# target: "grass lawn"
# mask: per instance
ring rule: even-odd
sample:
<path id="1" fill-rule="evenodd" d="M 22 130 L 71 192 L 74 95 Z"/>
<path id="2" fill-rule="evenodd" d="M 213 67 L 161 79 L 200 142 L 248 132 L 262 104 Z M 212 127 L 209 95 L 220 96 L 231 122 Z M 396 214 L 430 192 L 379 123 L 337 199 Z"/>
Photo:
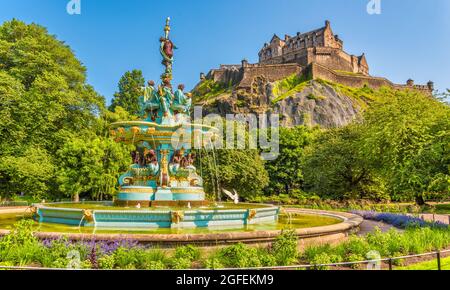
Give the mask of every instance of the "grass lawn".
<path id="1" fill-rule="evenodd" d="M 416 264 L 415 264 L 405 267 L 398 268 L 398 270 L 438 270 L 437 261 L 438 260 L 431 260 L 433 261 L 424 262 Z M 442 259 L 441 260 L 441 264 L 442 270 L 450 270 L 450 257 Z"/>
<path id="2" fill-rule="evenodd" d="M 437 204 L 436 207 L 436 213 L 439 214 L 450 214 L 450 204 Z"/>

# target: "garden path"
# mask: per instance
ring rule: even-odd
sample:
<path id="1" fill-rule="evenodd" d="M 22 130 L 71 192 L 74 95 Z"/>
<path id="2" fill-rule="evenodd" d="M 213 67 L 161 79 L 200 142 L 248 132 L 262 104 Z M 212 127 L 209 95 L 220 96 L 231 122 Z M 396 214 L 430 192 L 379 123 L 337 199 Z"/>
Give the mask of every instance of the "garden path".
<path id="1" fill-rule="evenodd" d="M 399 231 L 403 231 L 400 229 L 398 229 L 391 225 L 381 222 L 374 221 L 370 220 L 364 220 L 362 224 L 360 226 L 360 230 L 358 233 L 359 236 L 363 236 L 369 233 L 374 232 L 377 227 L 381 229 L 382 232 L 386 232 L 393 228 Z"/>
<path id="2" fill-rule="evenodd" d="M 450 224 L 450 215 L 434 214 L 436 215 L 430 214 L 420 214 L 419 217 L 424 220 L 427 221 L 431 222 L 435 221 L 436 222 L 440 222 L 446 224 Z"/>

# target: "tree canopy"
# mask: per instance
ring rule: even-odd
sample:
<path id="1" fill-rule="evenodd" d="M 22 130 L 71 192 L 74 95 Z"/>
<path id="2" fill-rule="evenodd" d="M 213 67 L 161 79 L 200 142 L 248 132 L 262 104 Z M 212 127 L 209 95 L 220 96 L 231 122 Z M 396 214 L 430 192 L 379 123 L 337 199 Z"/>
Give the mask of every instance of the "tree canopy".
<path id="1" fill-rule="evenodd" d="M 121 107 L 127 111 L 130 115 L 138 116 L 140 112 L 139 103 L 139 98 L 142 94 L 141 88 L 145 85 L 145 80 L 141 70 L 133 70 L 125 73 L 121 78 L 118 85 L 119 91 L 115 93 L 109 110 L 115 111 L 117 107 Z"/>
<path id="2" fill-rule="evenodd" d="M 55 197 L 75 192 L 90 194 L 95 190 L 91 187 L 85 187 L 80 191 L 66 191 L 67 183 L 74 180 L 61 178 L 57 173 L 65 172 L 67 163 L 65 158 L 70 156 L 66 149 L 78 140 L 97 140 L 113 152 L 124 149 L 111 144 L 105 137 L 105 101 L 86 81 L 86 69 L 66 44 L 47 32 L 44 27 L 34 24 L 26 24 L 15 19 L 0 26 L 0 183 L 0 196 L 10 196 L 21 192 L 39 198 L 48 196 Z M 108 169 L 111 174 L 118 174 L 116 166 L 108 166 L 104 171 L 94 171 L 100 181 Z"/>

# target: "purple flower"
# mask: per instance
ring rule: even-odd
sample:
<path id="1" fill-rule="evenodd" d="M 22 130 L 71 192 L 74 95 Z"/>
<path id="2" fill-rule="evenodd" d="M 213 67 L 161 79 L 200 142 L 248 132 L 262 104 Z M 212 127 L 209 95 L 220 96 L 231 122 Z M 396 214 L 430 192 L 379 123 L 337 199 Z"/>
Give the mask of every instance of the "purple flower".
<path id="1" fill-rule="evenodd" d="M 410 227 L 431 227 L 444 228 L 448 228 L 448 225 L 440 222 L 428 222 L 418 218 L 406 215 L 387 213 L 379 213 L 372 211 L 352 211 L 352 213 L 362 216 L 364 219 L 377 221 L 392 225 L 398 228 L 404 229 Z"/>

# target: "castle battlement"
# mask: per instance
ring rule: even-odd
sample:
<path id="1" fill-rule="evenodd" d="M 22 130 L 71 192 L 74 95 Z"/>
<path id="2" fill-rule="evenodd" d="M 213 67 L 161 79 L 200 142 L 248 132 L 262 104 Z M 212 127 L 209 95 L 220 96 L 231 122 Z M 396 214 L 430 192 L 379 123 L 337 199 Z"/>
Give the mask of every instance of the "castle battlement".
<path id="1" fill-rule="evenodd" d="M 369 66 L 365 54 L 359 56 L 351 55 L 344 51 L 344 43 L 339 37 L 333 33 L 330 22 L 326 21 L 324 27 L 305 33 L 298 33 L 294 36 L 287 35 L 282 39 L 275 34 L 270 42 L 265 44 L 259 53 L 259 62 L 251 65 L 247 60 L 243 60 L 241 64 L 227 65 L 222 65 L 217 69 L 212 69 L 207 75 L 201 74 L 201 79 L 208 79 L 228 85 L 232 85 L 237 89 L 256 93 L 262 89 L 256 87 L 265 83 L 278 81 L 294 74 L 305 75 L 313 79 L 322 79 L 337 82 L 354 87 L 360 87 L 367 85 L 375 89 L 386 86 L 398 89 L 413 89 L 432 94 L 435 85 L 430 81 L 425 85 L 415 85 L 413 80 L 408 80 L 406 85 L 395 84 L 383 77 L 374 77 L 369 74 Z"/>
<path id="2" fill-rule="evenodd" d="M 276 35 L 274 35 L 269 43 L 266 43 L 259 53 L 259 64 L 273 64 L 296 63 L 302 66 L 307 66 L 314 62 L 325 65 L 331 69 L 342 70 L 354 73 L 360 73 L 365 75 L 369 75 L 369 68 L 364 53 L 360 56 L 350 55 L 343 50 L 344 44 L 338 35 L 334 35 L 329 21 L 326 21 L 324 27 L 305 33 L 299 33 L 295 36 L 286 35 L 283 40 Z"/>

